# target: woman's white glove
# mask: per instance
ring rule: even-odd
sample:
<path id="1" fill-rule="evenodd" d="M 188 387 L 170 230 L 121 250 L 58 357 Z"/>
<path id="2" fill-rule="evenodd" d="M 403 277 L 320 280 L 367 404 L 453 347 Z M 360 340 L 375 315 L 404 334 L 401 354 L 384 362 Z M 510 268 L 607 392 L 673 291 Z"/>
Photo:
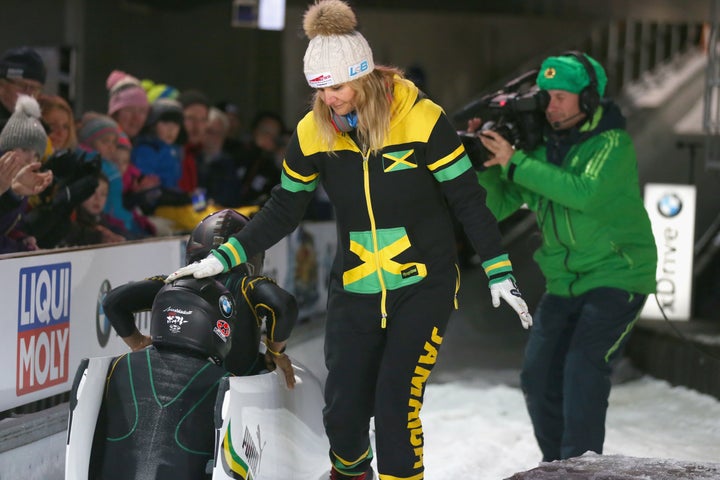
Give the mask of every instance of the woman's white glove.
<path id="1" fill-rule="evenodd" d="M 490 290 L 492 299 L 492 303 L 495 308 L 499 307 L 501 297 L 516 311 L 522 324 L 523 328 L 528 329 L 532 324 L 532 317 L 529 312 L 528 306 L 523 299 L 519 290 L 513 278 L 507 278 L 503 280 L 490 285 Z"/>
<path id="2" fill-rule="evenodd" d="M 216 275 L 221 273 L 225 270 L 222 264 L 214 255 L 210 254 L 205 258 L 181 268 L 171 274 L 166 278 L 165 283 L 169 283 L 181 277 L 192 275 L 196 278 L 202 278 Z"/>

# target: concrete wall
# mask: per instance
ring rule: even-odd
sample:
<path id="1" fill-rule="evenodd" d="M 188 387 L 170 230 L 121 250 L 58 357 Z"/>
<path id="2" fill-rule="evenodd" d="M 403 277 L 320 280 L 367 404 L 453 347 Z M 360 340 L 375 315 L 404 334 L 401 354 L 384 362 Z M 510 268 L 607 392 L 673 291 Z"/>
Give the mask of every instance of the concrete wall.
<path id="1" fill-rule="evenodd" d="M 427 76 L 427 93 L 449 112 L 463 105 L 480 93 L 488 83 L 516 69 L 530 58 L 539 54 L 568 48 L 567 40 L 577 38 L 592 27 L 590 22 L 531 17 L 492 16 L 474 13 L 438 13 L 358 9 L 357 13 L 361 31 L 373 49 L 375 63 L 394 65 L 403 68 L 416 64 L 423 67 Z M 301 28 L 302 9 L 288 9 L 284 44 L 284 62 L 287 74 L 284 78 L 285 115 L 288 120 L 298 120 L 307 107 L 310 93 L 302 72 L 302 60 L 307 43 Z"/>
<path id="2" fill-rule="evenodd" d="M 302 58 L 307 42 L 301 29 L 302 8 L 288 8 L 285 32 L 272 32 L 230 27 L 230 2 L 209 2 L 194 8 L 177 11 L 155 10 L 121 1 L 103 0 L 20 0 L 3 2 L 3 13 L 0 17 L 0 49 L 22 44 L 44 47 L 75 46 L 77 65 L 75 104 L 77 112 L 106 109 L 107 95 L 105 79 L 114 68 L 122 69 L 140 78 L 148 78 L 184 89 L 197 88 L 207 92 L 213 101 L 230 100 L 240 104 L 248 120 L 256 110 L 267 108 L 281 111 L 290 125 L 294 124 L 306 108 L 310 93 L 302 73 Z M 428 81 L 428 92 L 449 109 L 455 108 L 477 93 L 482 85 L 530 56 L 588 28 L 588 22 L 459 14 L 358 9 L 362 30 L 374 49 L 376 61 L 404 67 L 417 63 L 425 69 Z"/>
<path id="3" fill-rule="evenodd" d="M 113 68 L 123 69 L 140 78 L 148 78 L 184 89 L 197 88 L 206 92 L 213 101 L 230 100 L 240 105 L 247 121 L 261 108 L 280 111 L 292 126 L 307 109 L 310 93 L 302 75 L 302 59 L 307 43 L 301 28 L 302 7 L 293 1 L 288 9 L 285 32 L 272 32 L 230 27 L 231 1 L 210 1 L 177 11 L 154 9 L 124 0 L 4 0 L 0 17 L 0 49 L 21 44 L 46 47 L 65 46 L 74 47 L 77 68 L 74 101 L 77 112 L 106 109 L 107 95 L 105 80 Z M 591 31 L 597 17 L 562 15 L 562 8 L 575 5 L 570 1 L 545 2 L 538 16 L 492 15 L 456 10 L 445 13 L 423 10 L 356 7 L 362 30 L 372 46 L 377 63 L 392 64 L 404 68 L 416 64 L 424 68 L 427 78 L 427 92 L 450 113 L 484 91 L 488 84 L 536 56 L 566 48 Z M 671 1 L 663 0 L 654 11 L 648 10 L 647 1 L 637 3 L 633 16 L 644 15 L 664 18 L 679 14 Z M 614 0 L 609 8 L 629 8 L 624 1 Z"/>

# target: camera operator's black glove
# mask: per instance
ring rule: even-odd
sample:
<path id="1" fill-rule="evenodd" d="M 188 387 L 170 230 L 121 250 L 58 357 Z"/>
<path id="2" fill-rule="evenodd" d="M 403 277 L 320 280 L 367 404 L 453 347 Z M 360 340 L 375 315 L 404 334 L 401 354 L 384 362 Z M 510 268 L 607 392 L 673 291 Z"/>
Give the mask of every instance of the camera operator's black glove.
<path id="1" fill-rule="evenodd" d="M 98 187 L 98 178 L 94 175 L 88 175 L 68 185 L 59 188 L 55 194 L 52 201 L 52 206 L 68 205 L 73 208 L 80 204 L 92 195 Z"/>

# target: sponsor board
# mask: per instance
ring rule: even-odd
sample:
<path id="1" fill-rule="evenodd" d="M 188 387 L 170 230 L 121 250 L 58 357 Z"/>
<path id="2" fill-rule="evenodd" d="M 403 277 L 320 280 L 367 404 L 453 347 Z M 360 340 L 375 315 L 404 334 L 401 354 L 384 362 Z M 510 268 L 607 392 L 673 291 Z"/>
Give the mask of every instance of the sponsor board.
<path id="1" fill-rule="evenodd" d="M 663 319 L 663 311 L 669 320 L 687 320 L 691 319 L 692 293 L 692 278 L 694 254 L 694 243 L 696 196 L 696 187 L 691 185 L 661 184 L 647 184 L 644 191 L 644 203 L 650 219 L 657 248 L 658 260 L 656 278 L 657 282 L 655 298 L 649 298 L 641 314 L 642 318 L 653 319 Z M 658 302 L 662 308 L 662 312 L 658 306 Z"/>

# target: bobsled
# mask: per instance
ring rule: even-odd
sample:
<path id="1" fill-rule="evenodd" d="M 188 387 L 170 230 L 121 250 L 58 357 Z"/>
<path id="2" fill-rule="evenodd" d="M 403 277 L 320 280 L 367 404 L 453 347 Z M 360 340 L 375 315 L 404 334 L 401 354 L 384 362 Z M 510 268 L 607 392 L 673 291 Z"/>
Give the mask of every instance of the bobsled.
<path id="1" fill-rule="evenodd" d="M 322 419 L 323 398 L 321 381 L 301 363 L 292 359 L 296 380 L 294 390 L 287 389 L 284 376 L 274 371 L 246 377 L 226 377 L 220 383 L 215 405 L 214 424 L 209 424 L 207 428 L 214 428 L 216 436 L 214 459 L 211 466 L 212 479 L 277 480 L 312 480 L 329 478 L 328 459 L 329 444 L 325 434 Z M 94 435 L 102 402 L 109 367 L 115 356 L 83 359 L 75 375 L 71 392 L 66 448 L 65 478 L 69 480 L 88 480 Z"/>
<path id="2" fill-rule="evenodd" d="M 223 379 L 219 389 L 215 410 L 216 448 L 212 480 L 236 479 L 255 480 L 324 480 L 329 477 L 328 458 L 329 444 L 323 428 L 322 409 L 324 404 L 321 381 L 302 364 L 292 359 L 296 380 L 295 389 L 288 389 L 283 376 L 276 371 L 248 377 L 230 377 Z"/>
<path id="3" fill-rule="evenodd" d="M 86 480 L 88 476 L 93 440 L 99 412 L 101 407 L 105 384 L 109 367 L 115 357 L 111 356 L 101 357 L 85 358 L 81 362 L 74 378 L 70 396 L 65 458 L 65 480 Z"/>

